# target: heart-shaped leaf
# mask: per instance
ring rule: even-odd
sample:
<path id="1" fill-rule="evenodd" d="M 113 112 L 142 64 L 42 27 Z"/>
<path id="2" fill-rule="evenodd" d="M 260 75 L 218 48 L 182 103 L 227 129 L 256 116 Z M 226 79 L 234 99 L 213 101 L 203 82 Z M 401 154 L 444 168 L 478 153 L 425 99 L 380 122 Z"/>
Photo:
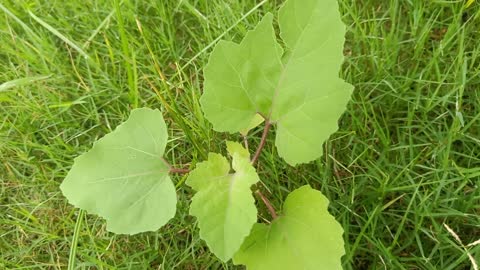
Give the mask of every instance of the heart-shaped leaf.
<path id="1" fill-rule="evenodd" d="M 309 270 L 342 270 L 341 258 L 344 254 L 343 230 L 339 223 L 327 211 L 328 201 L 319 191 L 313 189 L 309 186 L 304 186 L 290 193 L 284 204 L 283 214 L 273 221 L 271 225 L 255 224 L 251 233 L 244 242 L 240 250 L 234 257 L 234 264 L 245 264 L 249 270 L 284 270 L 298 269 Z"/>
<path id="2" fill-rule="evenodd" d="M 127 121 L 120 125 L 112 132 L 106 135 L 95 143 L 91 150 L 76 158 L 72 167 L 60 188 L 71 204 L 92 213 L 99 215 L 107 220 L 107 230 L 121 234 L 133 234 L 146 231 L 153 231 L 158 229 L 169 221 L 175 214 L 177 201 L 175 188 L 168 174 L 169 168 L 162 158 L 168 137 L 166 126 L 161 111 L 143 108 L 133 110 Z"/>

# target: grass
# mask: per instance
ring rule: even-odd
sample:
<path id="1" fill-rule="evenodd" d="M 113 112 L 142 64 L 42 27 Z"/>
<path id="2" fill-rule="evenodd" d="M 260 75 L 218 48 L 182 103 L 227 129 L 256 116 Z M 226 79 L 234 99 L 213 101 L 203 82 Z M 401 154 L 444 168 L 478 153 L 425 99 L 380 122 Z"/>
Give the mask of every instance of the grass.
<path id="1" fill-rule="evenodd" d="M 66 202 L 58 188 L 76 156 L 89 149 L 94 141 L 116 127 L 134 107 L 146 106 L 163 109 L 171 135 L 167 156 L 173 164 L 186 164 L 204 160 L 209 151 L 224 152 L 222 141 L 239 137 L 214 132 L 202 113 L 198 102 L 202 87 L 202 70 L 212 46 L 219 38 L 238 41 L 269 11 L 275 11 L 283 1 L 232 1 L 210 0 L 156 1 L 76 1 L 4 0 L 0 5 L 0 262 L 0 269 L 67 269 L 72 242 L 77 240 L 75 268 L 83 269 L 234 269 L 231 263 L 223 264 L 210 254 L 187 210 L 191 191 L 181 184 L 184 179 L 175 176 L 174 182 L 179 183 L 179 209 L 175 219 L 159 231 L 131 236 L 114 235 L 106 231 L 104 221 L 96 216 L 81 213 Z M 325 156 L 316 162 L 292 168 L 277 157 L 271 135 L 259 162 L 259 172 L 268 189 L 267 195 L 278 210 L 289 191 L 307 183 L 320 190 L 331 200 L 330 211 L 345 228 L 346 255 L 343 259 L 345 269 L 474 269 L 466 251 L 480 263 L 480 245 L 463 248 L 443 224 L 447 224 L 466 244 L 480 239 L 480 5 L 478 1 L 466 9 L 464 1 L 367 0 L 363 1 L 341 1 L 340 5 L 348 30 L 342 76 L 356 87 L 354 97 L 340 123 L 340 129 L 325 145 Z M 250 145 L 258 144 L 262 131 L 259 127 L 249 137 Z M 268 218 L 268 212 L 260 204 L 262 217 Z"/>

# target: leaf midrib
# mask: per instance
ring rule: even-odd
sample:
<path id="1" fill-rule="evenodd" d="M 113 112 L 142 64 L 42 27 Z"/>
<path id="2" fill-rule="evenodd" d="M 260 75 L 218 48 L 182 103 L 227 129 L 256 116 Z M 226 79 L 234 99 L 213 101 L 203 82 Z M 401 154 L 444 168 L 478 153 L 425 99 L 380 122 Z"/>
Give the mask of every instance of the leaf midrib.
<path id="1" fill-rule="evenodd" d="M 271 121 L 271 117 L 273 110 L 275 106 L 275 102 L 277 99 L 278 93 L 285 76 L 287 70 L 290 65 L 290 61 L 292 61 L 294 55 L 298 47 L 297 45 L 299 41 L 303 38 L 303 36 L 305 33 L 306 29 L 310 27 L 312 19 L 314 12 L 312 11 L 310 15 L 308 20 L 308 24 L 301 30 L 301 32 L 294 45 L 287 63 L 283 64 L 280 57 L 279 61 L 280 61 L 282 68 L 281 74 L 280 75 L 279 80 L 273 94 L 272 101 L 269 113 L 268 114 L 267 119 Z M 317 9 L 319 4 L 317 4 L 314 10 L 316 10 Z M 295 13 L 295 21 L 296 19 L 297 15 Z M 284 55 L 287 53 L 285 50 Z"/>

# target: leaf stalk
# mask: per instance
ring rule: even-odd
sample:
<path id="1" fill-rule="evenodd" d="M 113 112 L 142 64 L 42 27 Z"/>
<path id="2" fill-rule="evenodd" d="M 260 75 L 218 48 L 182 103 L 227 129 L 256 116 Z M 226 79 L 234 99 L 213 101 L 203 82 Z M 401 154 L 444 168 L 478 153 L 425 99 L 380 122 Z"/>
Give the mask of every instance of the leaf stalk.
<path id="1" fill-rule="evenodd" d="M 187 174 L 191 171 L 189 169 L 177 168 L 170 168 L 169 172 L 171 173 L 178 174 Z"/>
<path id="2" fill-rule="evenodd" d="M 272 221 L 276 219 L 278 216 L 274 208 L 270 202 L 263 194 L 260 190 L 255 191 L 255 192 L 261 199 L 266 206 L 269 212 L 272 217 Z"/>
<path id="3" fill-rule="evenodd" d="M 266 142 L 267 136 L 271 126 L 271 121 L 270 123 L 269 119 L 266 119 L 264 128 L 260 143 L 251 161 L 252 165 L 253 165 L 257 162 L 262 150 L 264 147 Z"/>

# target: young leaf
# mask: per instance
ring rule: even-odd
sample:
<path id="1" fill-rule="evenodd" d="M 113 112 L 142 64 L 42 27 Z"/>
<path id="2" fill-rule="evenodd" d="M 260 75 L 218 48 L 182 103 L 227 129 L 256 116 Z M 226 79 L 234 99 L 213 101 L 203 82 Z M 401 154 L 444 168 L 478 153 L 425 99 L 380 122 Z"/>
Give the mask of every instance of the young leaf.
<path id="1" fill-rule="evenodd" d="M 277 42 L 272 24 L 273 14 L 267 14 L 253 31 L 248 32 L 240 44 L 222 41 L 215 47 L 205 68 L 205 89 L 200 101 L 206 117 L 217 131 L 238 132 L 248 129 L 257 112 L 277 126 L 276 143 L 279 154 L 291 165 L 308 162 L 322 156 L 322 144 L 338 127 L 337 121 L 343 112 L 350 97 L 353 87 L 338 77 L 339 70 L 343 61 L 343 47 L 345 31 L 338 9 L 337 0 L 288 0 L 279 11 L 279 24 L 282 38 L 286 47 L 284 52 Z"/>
<path id="2" fill-rule="evenodd" d="M 273 221 L 271 225 L 255 224 L 251 233 L 244 242 L 241 248 L 235 255 L 233 260 L 235 264 L 245 264 L 249 270 L 281 270 L 300 269 L 311 270 L 326 269 L 331 270 L 342 269 L 340 257 L 344 256 L 343 229 L 327 211 L 328 201 L 319 191 L 313 189 L 309 186 L 304 186 L 290 193 L 284 204 L 283 214 Z"/>
<path id="3" fill-rule="evenodd" d="M 219 154 L 210 153 L 207 161 L 198 163 L 196 169 L 191 172 L 186 182 L 190 186 L 197 192 L 192 199 L 190 214 L 197 217 L 200 230 L 200 237 L 205 240 L 211 251 L 219 258 L 224 261 L 229 260 L 240 247 L 243 241 L 250 231 L 257 218 L 257 211 L 250 187 L 259 181 L 259 177 L 251 164 L 248 151 L 239 144 L 232 142 L 227 142 L 227 149 L 232 158 L 232 167 L 236 173 L 230 173 L 230 166 L 226 158 Z"/>
<path id="4" fill-rule="evenodd" d="M 126 234 L 133 234 L 146 231 L 152 231 L 156 230 L 165 224 L 175 215 L 176 207 L 176 193 L 175 188 L 168 174 L 169 168 L 162 158 L 167 140 L 167 130 L 161 111 L 144 108 L 133 110 L 129 118 L 111 133 L 106 135 L 95 143 L 91 150 L 76 158 L 73 166 L 60 187 L 64 195 L 70 203 L 91 213 L 98 214 L 107 220 L 107 230 L 115 233 Z"/>

